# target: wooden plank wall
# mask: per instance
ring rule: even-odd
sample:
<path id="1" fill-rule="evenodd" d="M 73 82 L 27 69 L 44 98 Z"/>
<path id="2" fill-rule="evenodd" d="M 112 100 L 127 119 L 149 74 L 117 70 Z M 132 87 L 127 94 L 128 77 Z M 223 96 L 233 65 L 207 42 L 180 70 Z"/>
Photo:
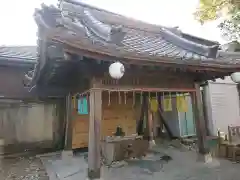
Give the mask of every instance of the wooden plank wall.
<path id="1" fill-rule="evenodd" d="M 109 93 L 105 91 L 103 94 L 103 100 L 102 104 L 103 116 L 101 126 L 101 138 L 104 138 L 106 136 L 111 136 L 115 133 L 117 125 L 118 126 L 122 127 L 126 135 L 136 134 L 136 126 L 138 118 L 140 118 L 140 99 L 136 98 L 134 102 L 133 97 L 133 92 L 126 93 L 126 101 L 124 92 L 119 93 L 115 92 L 110 92 L 110 100 L 109 97 Z M 73 109 L 73 131 L 72 148 L 74 149 L 87 147 L 88 145 L 89 119 L 89 115 L 79 115 L 75 109 Z"/>
<path id="2" fill-rule="evenodd" d="M 78 115 L 77 112 L 74 112 L 73 119 L 73 125 L 72 123 L 73 128 L 72 145 L 72 149 L 74 149 L 86 147 L 88 146 L 88 140 L 89 122 L 89 115 Z"/>
<path id="3" fill-rule="evenodd" d="M 137 121 L 140 117 L 140 107 L 139 100 L 135 102 L 134 106 L 133 100 L 133 96 L 132 92 L 126 93 L 122 92 L 119 94 L 118 92 L 114 92 L 110 93 L 110 100 L 109 102 L 109 93 L 105 92 L 104 94 L 103 92 L 103 111 L 102 132 L 102 137 L 107 136 L 113 135 L 113 133 L 115 133 L 117 125 L 121 127 L 125 133 L 125 135 L 129 135 L 137 133 L 136 132 L 136 127 Z"/>
<path id="4" fill-rule="evenodd" d="M 101 137 L 110 136 L 116 131 L 116 126 L 121 126 L 126 134 L 126 135 L 130 135 L 136 133 L 136 122 L 140 117 L 140 99 L 139 95 L 133 98 L 133 92 L 128 92 L 126 95 L 126 103 L 124 92 L 121 92 L 120 97 L 118 92 L 114 92 L 110 93 L 110 101 L 109 98 L 109 93 L 104 90 L 102 98 L 102 110 Z M 143 72 L 133 71 L 127 71 L 123 78 L 118 81 L 116 81 L 109 77 L 107 72 L 103 78 L 102 76 L 102 83 L 100 87 L 107 88 L 134 88 L 154 88 L 193 89 L 193 77 L 192 77 L 185 73 L 163 72 L 148 72 L 143 70 Z M 73 111 L 73 132 L 72 147 L 73 149 L 80 148 L 88 146 L 89 117 L 89 115 L 78 115 L 78 114 L 75 108 Z M 135 105 L 133 105 L 135 101 Z"/>
<path id="5" fill-rule="evenodd" d="M 161 72 L 144 72 L 146 71 L 140 72 L 135 72 L 129 71 L 119 80 L 115 80 L 110 77 L 108 73 L 106 73 L 102 79 L 103 88 L 115 87 L 120 88 L 157 88 L 176 89 L 193 89 L 194 85 L 193 76 L 189 75 L 190 74 L 185 73 Z"/>

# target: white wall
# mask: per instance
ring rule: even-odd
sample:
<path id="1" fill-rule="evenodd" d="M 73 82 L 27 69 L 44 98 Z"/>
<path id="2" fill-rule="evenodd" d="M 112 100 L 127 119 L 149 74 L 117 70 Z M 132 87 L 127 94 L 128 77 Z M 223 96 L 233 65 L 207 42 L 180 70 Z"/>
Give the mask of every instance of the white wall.
<path id="1" fill-rule="evenodd" d="M 35 103 L 25 104 L 21 103 L 17 103 L 10 106 L 6 104 L 5 105 L 1 104 L 0 109 L 0 139 L 4 139 L 4 145 L 23 143 L 32 143 L 48 141 L 54 141 L 54 135 L 56 129 L 57 131 L 57 126 L 59 122 L 58 116 L 56 112 L 56 105 L 52 104 Z"/>
<path id="2" fill-rule="evenodd" d="M 205 96 L 204 97 L 206 109 L 207 118 L 208 122 L 208 128 L 211 136 L 212 135 L 217 135 L 217 129 L 221 129 L 219 130 L 222 131 L 227 134 L 228 132 L 227 127 L 230 125 L 240 125 L 239 101 L 239 97 L 236 83 L 232 82 L 230 78 L 231 77 L 226 77 L 224 80 L 218 79 L 214 82 L 210 81 L 209 82 L 208 86 L 204 87 L 204 92 Z"/>

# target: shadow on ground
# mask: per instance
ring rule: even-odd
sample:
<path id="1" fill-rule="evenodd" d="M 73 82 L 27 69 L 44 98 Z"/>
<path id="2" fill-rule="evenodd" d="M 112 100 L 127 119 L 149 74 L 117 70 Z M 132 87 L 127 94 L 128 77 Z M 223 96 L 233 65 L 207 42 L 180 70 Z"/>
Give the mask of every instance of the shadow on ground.
<path id="1" fill-rule="evenodd" d="M 153 152 L 150 153 L 145 157 L 141 159 L 135 159 L 114 163 L 110 167 L 103 166 L 102 171 L 102 176 L 104 180 L 125 180 L 129 179 L 136 180 L 157 180 L 161 179 L 168 180 L 236 180 L 237 177 L 240 177 L 240 164 L 234 164 L 229 161 L 225 160 L 214 159 L 212 163 L 205 164 L 201 162 L 197 162 L 197 156 L 196 152 L 172 147 L 173 146 L 156 146 Z M 47 155 L 40 157 L 48 173 L 50 180 L 73 180 L 86 179 L 87 159 L 86 154 L 78 153 L 74 157 L 67 160 L 62 160 L 60 155 Z"/>

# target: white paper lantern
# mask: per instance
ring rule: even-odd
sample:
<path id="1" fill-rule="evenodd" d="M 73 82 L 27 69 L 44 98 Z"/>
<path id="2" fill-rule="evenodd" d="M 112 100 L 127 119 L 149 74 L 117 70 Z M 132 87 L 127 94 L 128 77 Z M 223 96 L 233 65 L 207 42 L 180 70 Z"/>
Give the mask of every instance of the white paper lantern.
<path id="1" fill-rule="evenodd" d="M 240 72 L 234 72 L 236 73 L 232 73 L 231 76 L 232 81 L 236 83 L 240 83 Z"/>
<path id="2" fill-rule="evenodd" d="M 112 64 L 109 66 L 109 72 L 110 76 L 114 79 L 118 79 L 122 78 L 123 74 L 124 76 L 125 69 L 123 64 L 119 62 L 116 62 Z"/>

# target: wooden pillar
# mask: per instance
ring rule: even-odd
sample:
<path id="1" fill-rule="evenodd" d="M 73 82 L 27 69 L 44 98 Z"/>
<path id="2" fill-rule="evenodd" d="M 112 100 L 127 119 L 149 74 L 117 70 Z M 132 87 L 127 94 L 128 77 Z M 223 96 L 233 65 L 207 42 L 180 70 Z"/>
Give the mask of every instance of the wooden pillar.
<path id="1" fill-rule="evenodd" d="M 148 140 L 149 142 L 150 140 L 150 134 L 149 119 L 149 101 L 146 93 L 144 93 L 143 96 L 143 103 L 142 101 L 143 105 L 143 109 L 144 113 L 143 118 L 144 116 L 144 122 L 143 122 L 146 126 L 144 129 L 144 136 L 143 134 L 144 139 Z"/>
<path id="2" fill-rule="evenodd" d="M 150 136 L 149 139 L 151 142 L 153 139 L 153 113 L 150 108 L 150 104 L 148 107 L 148 121 L 149 135 Z"/>
<path id="3" fill-rule="evenodd" d="M 66 96 L 66 103 L 65 101 L 66 107 L 65 105 L 66 112 L 65 116 L 66 120 L 65 135 L 65 141 L 64 150 L 67 151 L 71 151 L 72 149 L 72 131 L 73 133 L 72 128 L 72 97 L 70 93 Z"/>
<path id="4" fill-rule="evenodd" d="M 204 155 L 209 153 L 209 149 L 207 148 L 206 139 L 207 134 L 206 133 L 206 123 L 203 110 L 203 105 L 201 92 L 200 88 L 200 84 L 199 83 L 195 83 L 195 87 L 196 91 L 194 95 L 192 96 L 193 108 L 195 123 L 196 127 L 196 131 L 198 140 L 197 142 L 198 142 L 199 153 Z"/>
<path id="5" fill-rule="evenodd" d="M 153 127 L 153 113 L 150 108 L 152 107 L 150 107 L 150 103 L 149 101 L 148 112 L 148 120 L 149 134 L 149 143 L 150 147 L 154 146 L 155 144 L 154 138 Z"/>
<path id="6" fill-rule="evenodd" d="M 91 179 L 99 179 L 101 175 L 101 156 L 100 149 L 101 151 L 100 142 L 100 131 L 102 116 L 102 91 L 99 89 L 94 89 L 90 91 L 90 104 L 89 133 L 88 154 L 88 178 Z M 94 79 L 92 82 L 92 87 L 96 87 L 98 82 Z"/>
<path id="7" fill-rule="evenodd" d="M 143 99 L 143 104 L 144 110 L 143 108 L 144 114 L 144 118 L 146 119 L 144 119 L 146 124 L 146 128 L 144 130 L 144 138 L 148 140 L 149 141 L 149 145 L 151 146 L 155 145 L 155 142 L 153 138 L 153 112 L 151 111 L 150 102 L 150 97 L 145 93 L 144 92 Z"/>

